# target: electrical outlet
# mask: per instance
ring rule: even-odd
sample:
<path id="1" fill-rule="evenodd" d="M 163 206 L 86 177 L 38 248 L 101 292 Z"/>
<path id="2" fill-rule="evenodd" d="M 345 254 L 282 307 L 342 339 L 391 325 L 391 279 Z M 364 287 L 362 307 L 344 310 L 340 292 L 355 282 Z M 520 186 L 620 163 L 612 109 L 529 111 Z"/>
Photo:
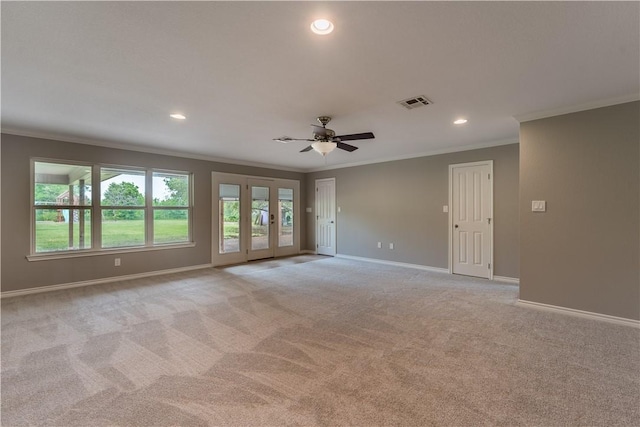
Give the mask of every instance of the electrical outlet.
<path id="1" fill-rule="evenodd" d="M 377 242 L 377 248 L 381 248 L 382 247 L 381 242 Z"/>
<path id="2" fill-rule="evenodd" d="M 389 243 L 389 249 L 392 250 L 394 249 L 394 243 Z"/>
<path id="3" fill-rule="evenodd" d="M 121 265 L 121 259 L 119 258 L 115 258 L 114 263 L 115 266 L 117 267 Z"/>
<path id="4" fill-rule="evenodd" d="M 532 211 L 535 212 L 546 212 L 546 201 L 542 201 L 536 200 L 537 201 L 532 201 Z"/>

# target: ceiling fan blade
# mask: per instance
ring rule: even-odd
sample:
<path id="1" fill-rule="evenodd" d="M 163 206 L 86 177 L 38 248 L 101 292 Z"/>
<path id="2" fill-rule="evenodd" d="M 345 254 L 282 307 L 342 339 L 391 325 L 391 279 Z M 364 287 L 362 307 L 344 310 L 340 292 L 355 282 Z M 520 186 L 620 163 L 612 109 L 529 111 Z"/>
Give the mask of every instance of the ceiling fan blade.
<path id="1" fill-rule="evenodd" d="M 358 149 L 358 147 L 352 146 L 352 145 L 340 142 L 337 142 L 337 148 L 350 152 L 352 152 Z"/>
<path id="2" fill-rule="evenodd" d="M 301 150 L 300 152 L 307 152 L 312 150 L 313 148 L 310 144 L 309 146 Z"/>
<path id="3" fill-rule="evenodd" d="M 353 134 L 345 135 L 341 135 L 334 137 L 342 141 L 358 140 L 367 139 L 371 139 L 375 138 L 374 134 L 370 132 L 366 132 L 366 133 Z"/>
<path id="4" fill-rule="evenodd" d="M 315 141 L 312 139 L 307 139 L 293 138 L 286 136 L 282 136 L 284 137 L 274 138 L 272 139 L 275 141 L 281 142 L 283 143 L 287 143 L 293 141 Z"/>

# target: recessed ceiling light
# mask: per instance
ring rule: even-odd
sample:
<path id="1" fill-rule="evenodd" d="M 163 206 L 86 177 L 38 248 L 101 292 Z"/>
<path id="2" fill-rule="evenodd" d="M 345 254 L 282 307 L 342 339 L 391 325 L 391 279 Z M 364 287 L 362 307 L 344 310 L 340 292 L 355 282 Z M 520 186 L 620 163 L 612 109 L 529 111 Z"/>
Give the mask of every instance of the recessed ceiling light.
<path id="1" fill-rule="evenodd" d="M 453 122 L 454 124 L 459 125 L 467 123 L 467 119 L 459 118 L 461 119 L 458 119 Z"/>
<path id="2" fill-rule="evenodd" d="M 181 120 L 185 120 L 186 118 L 187 117 L 182 114 L 176 113 L 172 114 L 170 114 L 170 117 L 176 119 Z"/>
<path id="3" fill-rule="evenodd" d="M 326 19 L 317 19 L 311 23 L 310 28 L 315 34 L 324 35 L 331 33 L 333 31 L 334 27 L 333 23 Z"/>

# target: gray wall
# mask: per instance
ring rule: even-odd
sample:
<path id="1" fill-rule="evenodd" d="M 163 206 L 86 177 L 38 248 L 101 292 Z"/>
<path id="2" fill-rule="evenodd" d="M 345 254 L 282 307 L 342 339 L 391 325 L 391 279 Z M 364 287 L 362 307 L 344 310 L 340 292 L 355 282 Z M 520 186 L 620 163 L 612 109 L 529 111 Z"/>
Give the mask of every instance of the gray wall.
<path id="1" fill-rule="evenodd" d="M 205 264 L 211 263 L 211 171 L 300 180 L 302 190 L 305 186 L 304 174 L 154 154 L 3 134 L 1 144 L 2 156 L 1 160 L 2 234 L 2 278 L 2 292 L 49 285 L 59 284 Z M 197 246 L 189 248 L 117 254 L 122 260 L 122 267 L 114 267 L 114 255 L 101 255 L 66 259 L 29 262 L 25 257 L 30 252 L 30 160 L 33 157 L 133 166 L 161 168 L 194 172 L 194 182 L 193 237 Z M 301 247 L 305 247 L 305 235 L 301 232 Z M 304 194 L 300 194 L 302 207 L 306 203 Z M 305 217 L 302 215 L 301 230 L 305 229 Z"/>
<path id="2" fill-rule="evenodd" d="M 341 210 L 337 215 L 337 253 L 341 254 L 444 268 L 448 268 L 448 214 L 443 212 L 443 205 L 448 205 L 448 166 L 452 164 L 488 160 L 494 160 L 494 275 L 519 278 L 518 199 L 518 176 L 519 148 L 517 143 L 503 146 L 347 168 L 312 173 L 307 175 L 307 207 L 314 207 L 315 179 L 336 177 L 336 201 Z M 313 250 L 315 246 L 314 214 L 307 214 L 307 249 Z M 394 251 L 387 248 L 390 241 L 396 245 Z M 377 249 L 377 241 L 383 241 L 383 249 Z"/>
<path id="3" fill-rule="evenodd" d="M 520 299 L 633 319 L 640 319 L 640 280 L 639 217 L 640 102 L 634 102 L 522 123 L 520 133 Z M 547 213 L 531 213 L 531 200 L 547 200 Z"/>
<path id="4" fill-rule="evenodd" d="M 519 144 L 304 174 L 25 137 L 2 134 L 2 290 L 6 291 L 204 264 L 211 261 L 211 171 L 301 180 L 301 207 L 314 207 L 315 178 L 336 177 L 337 203 L 342 211 L 337 218 L 337 252 L 341 254 L 447 268 L 447 214 L 442 212 L 442 206 L 448 203 L 448 168 L 450 164 L 487 160 L 494 160 L 494 273 L 499 276 L 520 278 L 520 299 L 634 319 L 640 319 L 640 103 L 636 102 L 522 123 Z M 184 170 L 194 172 L 194 237 L 197 247 L 122 254 L 122 266 L 115 270 L 112 255 L 30 262 L 24 257 L 29 253 L 30 217 L 30 161 L 32 157 Z M 301 248 L 313 250 L 315 246 L 314 213 L 303 213 L 301 219 Z M 547 200 L 547 213 L 531 213 L 531 200 Z M 383 242 L 382 250 L 375 247 L 378 240 Z M 388 250 L 389 241 L 395 244 L 395 250 Z"/>

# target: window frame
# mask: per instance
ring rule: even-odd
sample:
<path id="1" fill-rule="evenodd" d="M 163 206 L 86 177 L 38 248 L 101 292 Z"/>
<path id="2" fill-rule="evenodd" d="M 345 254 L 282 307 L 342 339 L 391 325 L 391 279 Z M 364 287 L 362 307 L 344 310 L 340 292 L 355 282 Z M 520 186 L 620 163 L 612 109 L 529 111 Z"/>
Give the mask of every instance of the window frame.
<path id="1" fill-rule="evenodd" d="M 148 171 L 150 176 L 147 177 L 147 181 L 151 183 L 151 190 L 148 195 L 147 202 L 150 206 L 150 222 L 147 227 L 149 241 L 150 245 L 156 247 L 179 244 L 193 241 L 193 234 L 192 232 L 194 196 L 193 187 L 193 173 L 189 172 L 155 168 L 153 168 Z M 187 206 L 155 206 L 153 203 L 153 188 L 152 183 L 154 174 L 164 174 L 182 175 L 186 176 L 188 180 L 188 196 L 189 198 Z M 187 224 L 188 230 L 186 242 L 164 243 L 154 243 L 154 227 L 155 215 L 156 210 L 187 210 Z"/>
<path id="2" fill-rule="evenodd" d="M 95 165 L 88 162 L 42 158 L 30 158 L 30 256 L 46 257 L 47 255 L 66 253 L 84 253 L 93 251 L 95 249 L 93 232 L 94 228 L 95 211 L 93 177 L 94 179 Z M 85 167 L 91 169 L 91 203 L 83 205 L 75 204 L 58 205 L 50 204 L 36 205 L 35 195 L 36 175 L 35 169 L 36 163 L 45 163 Z M 37 252 L 36 231 L 36 211 L 39 209 L 60 209 L 77 210 L 82 213 L 89 210 L 91 219 L 90 228 L 91 232 L 90 234 L 91 238 L 89 248 L 68 249 L 57 251 L 51 251 Z"/>
<path id="3" fill-rule="evenodd" d="M 30 253 L 25 257 L 31 261 L 71 258 L 133 252 L 141 252 L 192 247 L 196 246 L 193 236 L 194 176 L 193 172 L 149 167 L 109 164 L 85 161 L 32 157 L 30 161 Z M 74 165 L 86 167 L 91 170 L 91 204 L 82 206 L 70 205 L 63 205 L 68 209 L 77 209 L 90 212 L 91 220 L 90 228 L 91 238 L 91 244 L 89 248 L 41 252 L 36 252 L 36 209 L 60 209 L 60 205 L 35 205 L 35 166 L 37 162 L 67 165 Z M 132 246 L 102 247 L 102 211 L 107 209 L 143 210 L 145 235 L 144 244 Z M 108 168 L 136 172 L 143 172 L 145 181 L 144 197 L 145 201 L 144 206 L 102 206 L 102 170 Z M 163 173 L 179 175 L 185 175 L 188 180 L 188 206 L 153 206 L 153 179 L 154 173 Z M 188 216 L 187 220 L 188 236 L 186 241 L 160 243 L 154 244 L 154 213 L 157 208 L 171 210 L 186 210 Z"/>
<path id="4" fill-rule="evenodd" d="M 148 178 L 149 172 L 148 168 L 133 166 L 128 166 L 109 164 L 97 164 L 97 175 L 99 178 L 97 209 L 97 217 L 100 224 L 98 227 L 97 234 L 99 246 L 96 247 L 97 250 L 113 250 L 133 248 L 144 248 L 149 246 L 149 235 L 148 222 L 149 220 L 147 212 L 148 208 L 148 191 L 152 191 Z M 144 239 L 142 245 L 113 246 L 103 247 L 103 235 L 102 224 L 104 219 L 102 214 L 103 210 L 140 210 L 143 212 L 144 226 Z M 103 190 L 102 169 L 113 169 L 122 171 L 139 172 L 144 177 L 145 183 L 144 191 L 143 195 L 145 204 L 136 206 L 102 205 L 102 194 Z"/>

